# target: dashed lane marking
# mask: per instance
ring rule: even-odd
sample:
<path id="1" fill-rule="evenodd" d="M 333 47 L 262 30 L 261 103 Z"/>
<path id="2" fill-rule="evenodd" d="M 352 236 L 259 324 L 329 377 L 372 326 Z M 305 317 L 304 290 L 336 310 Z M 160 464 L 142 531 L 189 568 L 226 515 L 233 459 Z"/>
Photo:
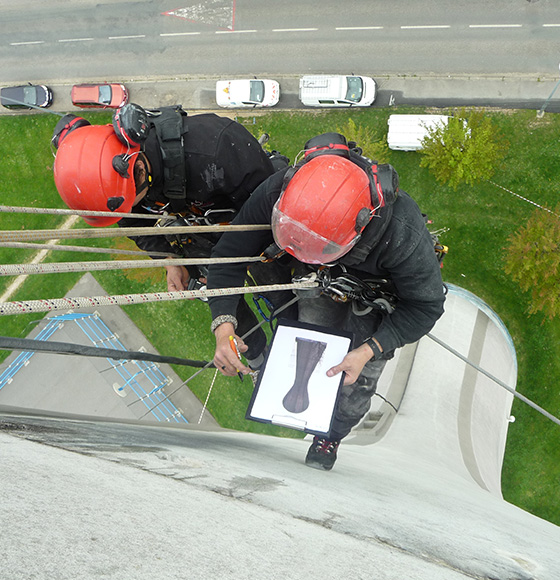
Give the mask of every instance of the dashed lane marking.
<path id="1" fill-rule="evenodd" d="M 362 30 L 381 30 L 385 27 L 381 26 L 357 26 L 353 27 L 336 27 L 335 30 L 343 31 Z"/>
<path id="2" fill-rule="evenodd" d="M 284 29 L 273 29 L 272 32 L 305 32 L 318 31 L 318 28 L 288 28 Z"/>
<path id="3" fill-rule="evenodd" d="M 524 24 L 470 24 L 467 28 L 474 29 L 516 29 L 523 28 Z M 439 29 L 448 30 L 456 27 L 450 25 L 436 24 L 431 25 L 403 25 L 399 27 L 402 30 L 420 30 L 424 29 L 428 30 Z M 387 27 L 381 26 L 347 26 L 345 27 L 335 27 L 335 31 L 356 31 L 383 30 Z M 272 32 L 277 33 L 312 32 L 319 31 L 319 28 L 312 27 L 308 28 L 292 28 L 272 29 Z M 246 30 L 223 30 L 215 31 L 210 34 L 239 34 L 267 32 L 263 30 L 248 29 Z M 9 42 L 9 46 L 24 46 L 45 44 L 49 41 L 42 40 L 30 40 L 28 41 Z M 174 32 L 172 33 L 160 33 L 159 37 L 190 36 L 196 36 L 208 33 L 196 32 Z M 59 39 L 55 42 L 61 43 L 84 42 L 99 40 L 93 37 L 85 37 L 83 38 L 77 38 Z M 104 37 L 110 40 L 122 40 L 147 38 L 145 34 L 137 35 L 125 35 Z M 560 23 L 542 23 L 541 28 L 560 28 Z"/>
<path id="4" fill-rule="evenodd" d="M 110 40 L 114 40 L 133 39 L 144 38 L 147 36 L 142 34 L 143 35 L 133 35 L 113 36 L 109 36 L 108 39 Z"/>
<path id="5" fill-rule="evenodd" d="M 470 27 L 468 28 L 520 28 L 524 26 L 521 24 L 472 24 L 468 26 Z"/>
<path id="6" fill-rule="evenodd" d="M 30 41 L 14 42 L 10 43 L 11 46 L 30 45 L 43 44 L 46 42 L 41 40 L 42 41 Z"/>
<path id="7" fill-rule="evenodd" d="M 251 30 L 252 29 L 249 29 L 245 30 L 221 30 L 215 31 L 215 34 L 224 34 L 228 35 L 235 34 L 254 33 L 259 32 L 255 29 Z"/>
<path id="8" fill-rule="evenodd" d="M 402 29 L 446 29 L 450 28 L 450 25 L 404 25 L 399 27 Z"/>
<path id="9" fill-rule="evenodd" d="M 202 33 L 200 32 L 177 32 L 175 33 L 160 33 L 159 37 L 164 37 L 183 36 L 190 36 L 199 35 Z"/>

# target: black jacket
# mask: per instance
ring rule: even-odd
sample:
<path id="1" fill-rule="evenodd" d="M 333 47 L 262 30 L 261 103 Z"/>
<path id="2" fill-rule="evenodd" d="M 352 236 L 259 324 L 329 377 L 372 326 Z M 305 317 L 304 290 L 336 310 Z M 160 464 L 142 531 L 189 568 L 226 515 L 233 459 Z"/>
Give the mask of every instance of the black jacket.
<path id="1" fill-rule="evenodd" d="M 395 311 L 389 315 L 385 315 L 377 329 L 372 328 L 372 333 L 387 354 L 407 343 L 414 342 L 429 332 L 442 313 L 445 298 L 439 263 L 435 254 L 433 242 L 417 204 L 402 189 L 393 205 L 374 217 L 363 233 L 362 240 L 367 240 L 371 233 L 378 240 L 366 256 L 362 256 L 360 243 L 340 261 L 347 263 L 349 272 L 361 278 L 376 277 L 390 278 L 399 301 Z M 233 221 L 237 224 L 270 224 L 273 207 L 280 194 L 284 172 L 278 172 L 258 187 Z M 212 257 L 249 256 L 258 255 L 273 242 L 272 231 L 224 233 L 212 253 Z M 246 265 L 240 264 L 210 265 L 207 288 L 240 287 L 244 285 Z M 224 314 L 235 315 L 238 296 L 220 296 L 209 299 L 213 318 Z"/>
<path id="2" fill-rule="evenodd" d="M 230 119 L 211 114 L 183 116 L 183 147 L 186 166 L 186 187 L 184 209 L 193 204 L 203 210 L 213 208 L 231 208 L 238 210 L 257 186 L 274 172 L 273 165 L 266 153 L 255 138 L 240 124 Z M 153 182 L 147 195 L 139 204 L 132 209 L 133 213 L 160 213 L 170 200 L 164 195 L 162 154 L 157 138 L 155 129 L 151 129 L 143 148 L 151 164 Z M 163 236 L 144 236 L 132 238 L 140 248 L 148 252 L 158 251 L 176 253 Z M 117 223 L 122 227 L 146 227 L 150 222 L 144 219 L 124 218 Z"/>

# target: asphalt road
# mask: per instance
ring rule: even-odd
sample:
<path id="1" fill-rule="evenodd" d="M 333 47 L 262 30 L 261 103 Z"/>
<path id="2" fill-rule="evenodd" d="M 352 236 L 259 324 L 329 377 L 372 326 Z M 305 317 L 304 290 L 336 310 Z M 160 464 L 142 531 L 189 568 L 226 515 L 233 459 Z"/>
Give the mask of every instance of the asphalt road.
<path id="1" fill-rule="evenodd" d="M 557 75 L 560 50 L 560 3 L 556 0 L 395 0 L 388 2 L 365 0 L 322 0 L 267 2 L 260 0 L 205 0 L 195 3 L 184 0 L 184 9 L 174 0 L 129 1 L 125 0 L 51 0 L 47 2 L 2 0 L 0 4 L 0 82 L 38 80 L 56 82 L 96 79 L 126 80 L 158 76 L 271 74 L 286 75 L 310 72 L 352 72 L 371 75 L 418 74 L 520 74 Z"/>
<path id="2" fill-rule="evenodd" d="M 251 75 L 267 75 L 280 81 L 282 95 L 278 108 L 301 108 L 297 95 L 298 76 L 308 72 L 357 73 L 375 77 L 380 89 L 375 106 L 406 104 L 439 106 L 468 105 L 540 108 L 552 91 L 559 77 L 560 43 L 560 2 L 554 0 L 394 0 L 387 2 L 364 0 L 322 0 L 267 2 L 260 0 L 204 0 L 179 7 L 176 0 L 51 0 L 39 3 L 35 0 L 0 0 L 0 86 L 30 81 L 48 84 L 55 92 L 54 112 L 73 110 L 69 99 L 71 83 L 93 80 L 123 81 L 130 89 L 132 100 L 149 107 L 179 103 L 190 109 L 215 109 L 214 88 L 216 79 Z M 547 111 L 559 111 L 554 98 L 547 105 Z"/>

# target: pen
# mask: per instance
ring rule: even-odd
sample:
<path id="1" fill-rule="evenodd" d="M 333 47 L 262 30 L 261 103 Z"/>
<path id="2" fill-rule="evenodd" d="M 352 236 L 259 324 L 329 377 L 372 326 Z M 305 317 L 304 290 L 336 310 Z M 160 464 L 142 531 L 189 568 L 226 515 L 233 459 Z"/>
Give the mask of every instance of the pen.
<path id="1" fill-rule="evenodd" d="M 230 334 L 229 338 L 230 346 L 241 362 L 241 355 L 237 347 L 237 343 L 236 339 L 232 336 Z M 241 381 L 243 381 L 244 377 L 243 373 L 237 370 L 237 374 Z"/>

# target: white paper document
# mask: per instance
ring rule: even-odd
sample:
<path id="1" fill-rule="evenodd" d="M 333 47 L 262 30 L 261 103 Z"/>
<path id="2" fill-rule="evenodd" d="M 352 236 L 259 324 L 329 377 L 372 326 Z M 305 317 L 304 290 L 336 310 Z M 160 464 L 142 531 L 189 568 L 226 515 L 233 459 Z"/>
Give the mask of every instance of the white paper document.
<path id="1" fill-rule="evenodd" d="M 259 421 L 267 422 L 307 432 L 325 434 L 329 432 L 340 386 L 343 379 L 342 373 L 330 378 L 326 374 L 327 370 L 340 363 L 351 347 L 351 336 L 334 334 L 331 329 L 317 330 L 310 326 L 297 323 L 278 323 L 269 353 L 247 413 L 247 418 Z"/>

